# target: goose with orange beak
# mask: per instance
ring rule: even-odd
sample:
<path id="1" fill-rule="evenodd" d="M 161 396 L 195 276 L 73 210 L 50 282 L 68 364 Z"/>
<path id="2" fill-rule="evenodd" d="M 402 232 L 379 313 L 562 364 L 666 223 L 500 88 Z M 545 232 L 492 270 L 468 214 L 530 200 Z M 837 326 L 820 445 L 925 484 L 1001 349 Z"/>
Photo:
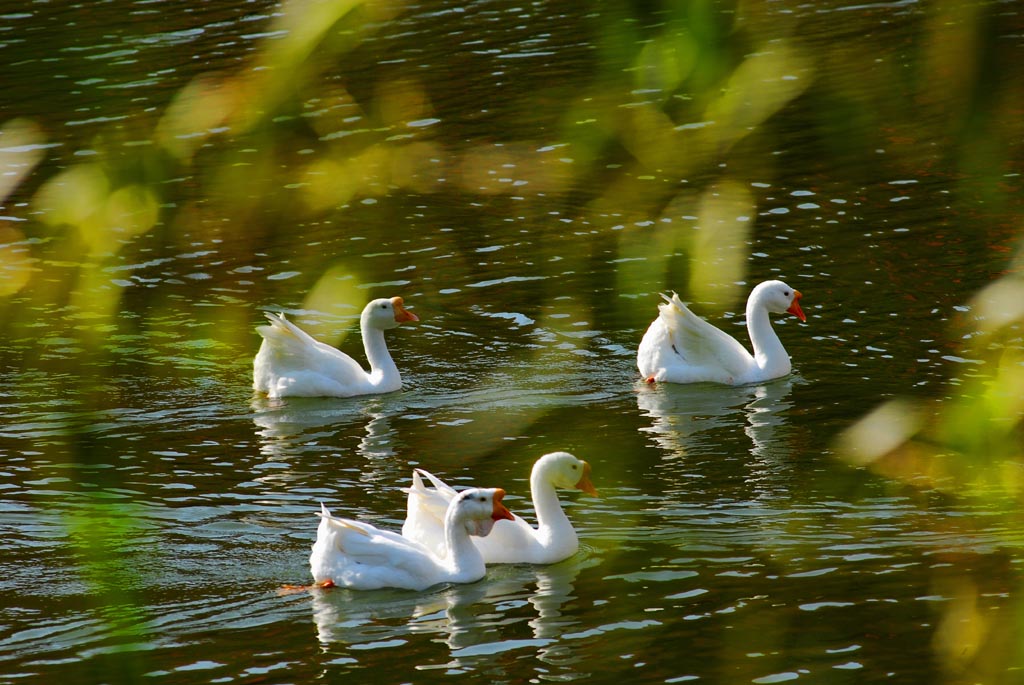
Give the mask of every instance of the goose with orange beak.
<path id="1" fill-rule="evenodd" d="M 558 562 L 575 554 L 579 547 L 578 535 L 559 502 L 556 488 L 578 490 L 595 497 L 599 495 L 591 481 L 591 465 L 567 452 L 554 452 L 543 456 L 535 462 L 530 474 L 530 487 L 537 524 L 536 528 L 517 515 L 508 521 L 499 521 L 489 536 L 474 538 L 473 542 L 487 563 L 521 563 L 548 564 Z M 421 543 L 438 553 L 443 555 L 446 543 L 443 531 L 442 516 L 446 506 L 458 493 L 441 479 L 422 469 L 415 469 L 412 487 L 408 488 L 407 516 L 402 529 L 403 536 Z M 423 482 L 425 476 L 435 487 L 427 488 Z"/>
<path id="2" fill-rule="evenodd" d="M 361 312 L 360 325 L 364 348 L 370 368 L 369 373 L 351 356 L 315 339 L 285 318 L 284 314 L 264 313 L 271 324 L 256 329 L 264 340 L 254 360 L 253 389 L 272 398 L 291 396 L 318 397 L 344 397 L 391 392 L 401 388 L 401 376 L 385 342 L 384 331 L 392 329 L 405 322 L 419 321 L 417 315 L 407 310 L 401 297 L 373 299 Z"/>
<path id="3" fill-rule="evenodd" d="M 369 590 L 383 588 L 400 588 L 420 591 L 442 583 L 470 583 L 482 579 L 486 572 L 483 558 L 471 541 L 471 536 L 488 536 L 499 521 L 513 519 L 513 514 L 501 503 L 505 493 L 501 488 L 473 488 L 461 492 L 449 503 L 444 520 L 446 555 L 437 555 L 426 547 L 391 531 L 383 530 L 369 524 L 333 516 L 323 505 L 316 539 L 310 558 L 311 573 L 319 587 L 340 586 L 358 590 Z"/>
<path id="4" fill-rule="evenodd" d="M 747 351 L 735 338 L 694 314 L 674 292 L 671 297 L 663 295 L 665 302 L 659 306 L 659 316 L 651 324 L 638 347 L 637 366 L 645 381 L 683 383 L 709 382 L 731 385 L 758 383 L 787 375 L 791 370 L 791 361 L 771 323 L 769 313 L 790 313 L 805 323 L 806 317 L 800 305 L 802 294 L 782 281 L 773 280 L 760 283 L 752 291 L 746 304 L 746 322 L 754 354 Z"/>

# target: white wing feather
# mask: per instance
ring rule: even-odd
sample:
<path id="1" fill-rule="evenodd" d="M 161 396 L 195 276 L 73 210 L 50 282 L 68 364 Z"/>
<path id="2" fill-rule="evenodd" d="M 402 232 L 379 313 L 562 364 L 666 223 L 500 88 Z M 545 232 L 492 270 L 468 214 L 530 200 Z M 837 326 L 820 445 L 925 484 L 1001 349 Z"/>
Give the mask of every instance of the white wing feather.
<path id="1" fill-rule="evenodd" d="M 415 469 L 413 475 L 413 485 L 408 489 L 407 516 L 402 529 L 402 536 L 420 542 L 442 557 L 448 555 L 444 535 L 444 516 L 449 502 L 458 494 L 456 490 L 439 478 L 424 469 Z M 521 561 L 532 549 L 540 547 L 536 536 L 537 530 L 517 514 L 513 514 L 514 520 L 498 520 L 487 537 L 473 537 L 472 541 L 488 563 L 495 562 Z M 435 488 L 431 489 L 424 485 L 421 475 L 426 477 Z"/>
<path id="2" fill-rule="evenodd" d="M 640 343 L 637 355 L 637 366 L 643 376 L 659 381 L 688 382 L 710 381 L 731 384 L 744 377 L 757 365 L 753 357 L 735 338 L 695 315 L 674 292 L 671 297 L 664 295 L 665 303 L 659 305 L 659 316 L 651 324 Z"/>
<path id="3" fill-rule="evenodd" d="M 254 362 L 254 389 L 270 393 L 292 386 L 300 385 L 307 388 L 309 394 L 355 394 L 350 391 L 367 383 L 368 374 L 355 359 L 337 349 L 316 340 L 300 328 L 287 320 L 284 315 L 264 312 L 271 325 L 258 327 L 257 331 L 264 338 Z"/>
<path id="4" fill-rule="evenodd" d="M 322 505 L 321 526 L 311 559 L 314 578 L 319 581 L 329 577 L 337 584 L 369 589 L 381 587 L 404 587 L 412 589 L 422 589 L 442 580 L 442 570 L 426 547 L 390 531 L 379 529 L 370 524 L 334 516 Z"/>
<path id="5" fill-rule="evenodd" d="M 752 356 L 735 338 L 696 315 L 681 301 L 677 294 L 673 293 L 671 298 L 661 295 L 667 301 L 659 306 L 659 317 L 668 331 L 670 339 L 676 353 L 692 366 L 703 367 L 717 366 L 730 373 L 738 376 L 748 369 L 753 360 Z"/>
<path id="6" fill-rule="evenodd" d="M 457 494 L 456 490 L 426 470 L 414 469 L 411 487 L 407 489 L 407 514 L 402 530 L 403 537 L 421 542 L 432 550 L 437 556 L 446 557 L 447 551 L 444 536 L 444 518 L 449 504 Z M 426 476 L 435 488 L 429 489 L 423 484 L 422 476 Z"/>

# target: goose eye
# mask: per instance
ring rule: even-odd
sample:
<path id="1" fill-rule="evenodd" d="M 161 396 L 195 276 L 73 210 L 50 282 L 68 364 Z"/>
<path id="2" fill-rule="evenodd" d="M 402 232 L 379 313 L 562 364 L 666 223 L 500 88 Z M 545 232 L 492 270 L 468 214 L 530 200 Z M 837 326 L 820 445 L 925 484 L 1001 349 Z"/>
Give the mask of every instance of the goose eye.
<path id="1" fill-rule="evenodd" d="M 788 291 L 784 291 L 784 295 L 785 297 L 789 297 L 790 296 L 790 292 Z"/>
<path id="2" fill-rule="evenodd" d="M 384 302 L 381 306 L 382 309 L 387 309 L 388 307 L 389 306 L 385 303 Z"/>

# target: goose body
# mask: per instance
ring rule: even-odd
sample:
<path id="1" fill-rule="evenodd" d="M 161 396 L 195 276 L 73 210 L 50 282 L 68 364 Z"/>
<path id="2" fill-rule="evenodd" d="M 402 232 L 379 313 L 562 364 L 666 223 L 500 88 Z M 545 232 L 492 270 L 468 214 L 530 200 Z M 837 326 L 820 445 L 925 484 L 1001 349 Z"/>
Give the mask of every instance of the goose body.
<path id="1" fill-rule="evenodd" d="M 683 383 L 708 382 L 732 385 L 757 383 L 787 375 L 791 370 L 791 361 L 771 324 L 769 313 L 789 313 L 806 322 L 806 317 L 799 304 L 802 294 L 780 280 L 760 282 L 752 291 L 746 304 L 746 320 L 753 350 L 752 355 L 735 338 L 691 312 L 675 293 L 670 297 L 663 295 L 665 302 L 659 305 L 659 316 L 651 323 L 638 348 L 637 366 L 645 381 Z"/>
<path id="2" fill-rule="evenodd" d="M 402 297 L 375 299 L 367 304 L 360 317 L 361 333 L 370 371 L 366 371 L 353 358 L 337 349 L 318 341 L 280 314 L 264 313 L 271 324 L 256 329 L 264 340 L 254 360 L 253 389 L 274 398 L 293 396 L 316 397 L 323 396 L 340 397 L 391 392 L 401 388 L 400 373 L 386 346 L 383 332 L 407 321 L 418 321 L 418 316 L 404 309 Z"/>
<path id="3" fill-rule="evenodd" d="M 511 520 L 498 521 L 489 536 L 473 538 L 472 542 L 479 550 L 486 563 L 519 563 L 548 564 L 560 561 L 574 554 L 579 546 L 577 534 L 558 500 L 556 488 L 578 489 L 597 497 L 597 492 L 590 480 L 590 465 L 566 452 L 555 452 L 539 458 L 531 470 L 531 492 L 538 523 L 536 529 L 520 517 L 514 515 Z M 460 494 L 442 480 L 424 470 L 418 469 L 413 473 L 413 485 L 408 490 L 407 517 L 402 530 L 403 537 L 420 543 L 442 555 L 445 547 L 441 515 L 448 503 Z M 426 477 L 434 487 L 430 489 L 424 485 L 422 477 Z"/>
<path id="4" fill-rule="evenodd" d="M 380 529 L 370 524 L 333 516 L 321 503 L 320 522 L 310 558 L 311 572 L 316 583 L 322 586 L 340 586 L 360 590 L 391 588 L 422 590 L 441 583 L 470 583 L 481 579 L 485 573 L 484 561 L 470 540 L 470 535 L 486 536 L 498 520 L 511 519 L 512 515 L 501 502 L 504 490 L 474 488 L 460 493 L 448 506 L 444 518 L 445 555 L 439 555 L 422 545 L 393 532 Z"/>

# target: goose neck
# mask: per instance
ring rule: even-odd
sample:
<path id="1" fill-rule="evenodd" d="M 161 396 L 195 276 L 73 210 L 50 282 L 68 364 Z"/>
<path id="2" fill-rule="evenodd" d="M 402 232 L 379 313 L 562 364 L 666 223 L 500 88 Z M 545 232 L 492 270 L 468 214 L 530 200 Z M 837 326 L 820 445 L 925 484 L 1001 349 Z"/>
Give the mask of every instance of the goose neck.
<path id="1" fill-rule="evenodd" d="M 571 526 L 558 498 L 554 484 L 541 473 L 532 473 L 531 478 L 531 491 L 534 509 L 539 528 L 560 526 L 562 525 Z"/>
<path id="2" fill-rule="evenodd" d="M 789 358 L 777 334 L 772 326 L 768 310 L 758 299 L 752 298 L 748 302 L 746 310 L 747 327 L 753 350 L 754 357 L 759 367 L 763 369 L 789 364 Z"/>
<path id="3" fill-rule="evenodd" d="M 361 329 L 364 347 L 371 374 L 385 378 L 398 373 L 397 367 L 391 356 L 386 343 L 383 330 L 363 322 Z"/>
<path id="4" fill-rule="evenodd" d="M 467 526 L 454 515 L 453 508 L 449 508 L 445 518 L 445 540 L 448 553 L 444 563 L 452 573 L 457 575 L 473 571 L 474 566 L 483 566 L 483 561 L 479 552 L 472 543 Z"/>

